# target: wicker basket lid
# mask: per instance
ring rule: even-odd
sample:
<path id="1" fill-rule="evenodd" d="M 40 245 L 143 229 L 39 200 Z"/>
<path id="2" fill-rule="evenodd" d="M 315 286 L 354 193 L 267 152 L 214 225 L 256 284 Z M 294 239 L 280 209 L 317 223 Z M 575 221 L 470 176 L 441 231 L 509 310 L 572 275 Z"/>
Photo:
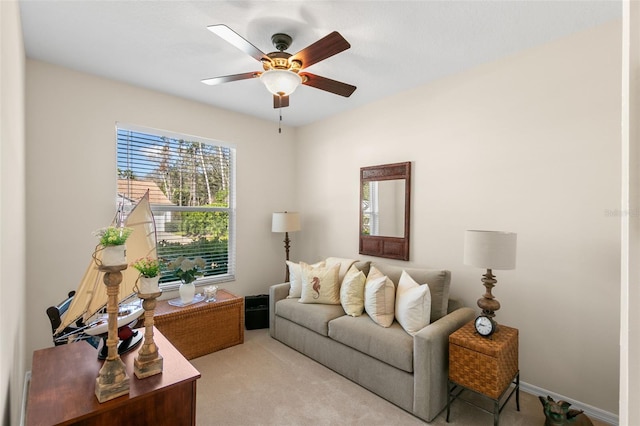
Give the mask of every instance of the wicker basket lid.
<path id="1" fill-rule="evenodd" d="M 475 330 L 474 321 L 471 321 L 453 333 L 449 337 L 449 342 L 484 354 L 490 356 L 495 357 L 504 350 L 506 346 L 517 342 L 518 336 L 518 330 L 504 325 L 498 325 L 498 330 L 489 337 L 481 337 Z"/>

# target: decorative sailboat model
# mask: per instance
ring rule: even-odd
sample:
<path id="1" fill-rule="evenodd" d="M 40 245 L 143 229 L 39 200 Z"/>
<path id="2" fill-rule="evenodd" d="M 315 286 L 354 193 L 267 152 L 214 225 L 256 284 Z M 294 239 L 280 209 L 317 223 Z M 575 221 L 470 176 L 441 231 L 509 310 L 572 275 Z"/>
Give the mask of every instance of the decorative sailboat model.
<path id="1" fill-rule="evenodd" d="M 54 342 L 58 343 L 91 338 L 93 336 L 105 335 L 108 331 L 107 316 L 103 312 L 108 300 L 107 291 L 102 279 L 103 275 L 98 266 L 102 256 L 101 251 L 97 251 L 94 255 L 97 261 L 92 260 L 88 267 L 78 288 L 54 333 Z M 150 207 L 148 191 L 134 207 L 124 221 L 124 226 L 133 230 L 126 243 L 128 258 L 133 260 L 144 257 L 157 259 L 156 245 L 157 241 L 155 223 Z M 120 340 L 118 352 L 123 353 L 135 347 L 142 339 L 142 333 L 130 329 L 129 325 L 142 315 L 144 311 L 134 289 L 138 276 L 138 271 L 133 268 L 129 268 L 122 271 L 123 278 L 119 288 L 118 303 L 120 310 L 118 317 L 118 333 Z M 104 344 L 98 358 L 104 359 L 106 355 L 106 348 Z"/>

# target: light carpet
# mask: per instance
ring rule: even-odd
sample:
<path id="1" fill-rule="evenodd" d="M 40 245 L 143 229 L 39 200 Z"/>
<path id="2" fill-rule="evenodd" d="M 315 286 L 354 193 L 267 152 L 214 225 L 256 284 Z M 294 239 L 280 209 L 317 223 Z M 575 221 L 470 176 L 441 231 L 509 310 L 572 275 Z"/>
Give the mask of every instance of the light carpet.
<path id="1" fill-rule="evenodd" d="M 197 425 L 422 425 L 426 423 L 329 369 L 270 337 L 267 329 L 245 330 L 245 343 L 191 360 L 202 376 L 197 382 Z M 500 415 L 500 424 L 509 426 L 544 425 L 544 417 L 539 397 L 520 391 L 520 412 L 516 411 L 515 394 L 507 404 Z M 456 401 L 452 404 L 449 424 L 445 421 L 446 409 L 430 425 L 493 425 L 493 415 L 482 411 L 461 401 Z M 491 409 L 491 404 L 481 398 L 474 398 L 472 392 L 465 392 L 465 398 L 473 399 Z M 605 425 L 594 421 L 594 425 Z"/>

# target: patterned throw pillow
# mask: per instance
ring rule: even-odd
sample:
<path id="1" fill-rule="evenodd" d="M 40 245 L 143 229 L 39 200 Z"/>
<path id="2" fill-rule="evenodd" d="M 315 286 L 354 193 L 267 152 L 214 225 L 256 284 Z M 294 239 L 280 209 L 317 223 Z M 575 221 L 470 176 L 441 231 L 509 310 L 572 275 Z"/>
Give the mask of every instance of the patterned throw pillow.
<path id="1" fill-rule="evenodd" d="M 338 277 L 340 265 L 337 264 L 331 267 L 321 266 L 314 267 L 303 262 L 300 263 L 302 274 L 302 290 L 299 302 L 304 303 L 333 304 L 340 304 L 340 284 Z"/>
<path id="2" fill-rule="evenodd" d="M 295 263 L 290 261 L 285 261 L 289 269 L 290 281 L 290 288 L 288 298 L 300 298 L 302 291 L 302 282 L 301 267 L 299 263 Z M 325 266 L 325 261 L 321 261 L 312 265 L 313 266 Z"/>

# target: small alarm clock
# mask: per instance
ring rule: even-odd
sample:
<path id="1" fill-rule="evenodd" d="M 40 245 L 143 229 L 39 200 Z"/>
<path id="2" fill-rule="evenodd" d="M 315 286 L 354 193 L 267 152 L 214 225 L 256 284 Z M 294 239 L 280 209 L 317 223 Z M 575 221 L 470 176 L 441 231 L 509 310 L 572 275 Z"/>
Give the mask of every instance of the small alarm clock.
<path id="1" fill-rule="evenodd" d="M 479 315 L 475 320 L 474 325 L 476 330 L 478 334 L 484 337 L 488 337 L 492 335 L 496 331 L 497 327 L 497 323 L 490 317 L 486 315 Z"/>

